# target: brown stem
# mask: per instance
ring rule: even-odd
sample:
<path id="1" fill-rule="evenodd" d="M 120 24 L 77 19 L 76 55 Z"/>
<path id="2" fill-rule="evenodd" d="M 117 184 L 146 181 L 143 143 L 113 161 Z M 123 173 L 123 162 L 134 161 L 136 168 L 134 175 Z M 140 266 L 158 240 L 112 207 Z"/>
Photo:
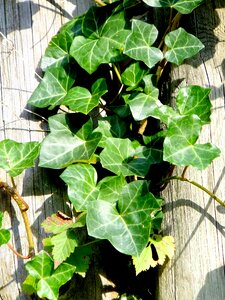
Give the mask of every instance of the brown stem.
<path id="1" fill-rule="evenodd" d="M 182 178 L 185 178 L 185 175 L 188 168 L 188 166 L 185 166 L 181 175 Z"/>
<path id="2" fill-rule="evenodd" d="M 27 237 L 29 248 L 29 252 L 27 256 L 24 256 L 20 254 L 14 249 L 12 250 L 13 247 L 9 244 L 8 247 L 18 256 L 22 258 L 29 258 L 33 256 L 34 250 L 34 245 L 33 238 L 29 221 L 27 213 L 27 211 L 29 208 L 28 204 L 27 204 L 15 188 L 16 185 L 15 184 L 14 180 L 12 180 L 12 183 L 14 187 L 10 187 L 7 183 L 0 181 L 0 189 L 3 189 L 10 197 L 14 199 L 18 206 L 22 215 L 27 235 Z"/>
<path id="3" fill-rule="evenodd" d="M 10 243 L 7 243 L 8 248 L 17 256 L 23 259 L 28 259 L 32 257 L 32 256 L 33 255 L 29 254 L 26 256 L 25 256 L 21 254 L 16 250 L 14 248 Z"/>

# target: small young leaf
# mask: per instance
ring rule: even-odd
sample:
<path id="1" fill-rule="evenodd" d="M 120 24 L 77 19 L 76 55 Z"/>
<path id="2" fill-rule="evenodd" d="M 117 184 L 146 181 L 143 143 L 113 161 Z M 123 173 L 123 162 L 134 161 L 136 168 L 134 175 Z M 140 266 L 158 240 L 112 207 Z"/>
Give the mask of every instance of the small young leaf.
<path id="1" fill-rule="evenodd" d="M 154 7 L 169 7 L 174 8 L 178 11 L 183 14 L 188 14 L 190 13 L 201 4 L 204 0 L 142 0 L 148 5 Z"/>
<path id="2" fill-rule="evenodd" d="M 190 115 L 194 114 L 198 116 L 201 120 L 203 124 L 209 123 L 210 121 L 211 109 L 212 105 L 210 100 L 209 98 L 209 94 L 211 91 L 211 89 L 198 86 L 189 86 L 181 88 L 180 88 L 177 96 L 176 101 L 177 108 L 180 114 L 183 115 Z"/>
<path id="3" fill-rule="evenodd" d="M 67 72 L 61 67 L 48 68 L 42 80 L 37 87 L 33 93 L 28 101 L 29 104 L 41 108 L 50 106 L 52 108 L 61 104 L 64 98 L 69 90 L 72 86 L 75 81 L 71 74 Z"/>
<path id="4" fill-rule="evenodd" d="M 69 122 L 67 115 L 60 114 L 49 118 L 49 124 L 51 132 L 44 140 L 42 143 L 40 154 L 40 166 L 45 167 L 56 169 L 63 168 L 75 162 L 89 162 L 101 138 L 101 134 L 96 132 L 97 133 L 92 133 L 90 126 L 91 123 L 88 122 L 81 127 L 81 129 L 74 134 L 71 130 Z"/>
<path id="5" fill-rule="evenodd" d="M 200 170 L 205 169 L 212 161 L 214 159 L 219 156 L 220 150 L 214 146 L 208 143 L 206 144 L 195 144 L 197 140 L 201 130 L 202 125 L 201 121 L 197 115 L 190 115 L 192 116 L 175 117 L 170 123 L 167 131 L 167 135 L 164 142 L 163 159 L 175 165 L 182 166 L 193 166 Z"/>
<path id="6" fill-rule="evenodd" d="M 87 213 L 87 226 L 89 235 L 102 239 L 108 239 L 117 250 L 125 254 L 139 256 L 146 246 L 148 241 L 151 225 L 151 220 L 150 213 L 160 208 L 157 199 L 148 191 L 147 182 L 139 180 L 130 183 L 124 186 L 118 200 L 117 204 L 99 200 L 90 202 Z"/>
<path id="7" fill-rule="evenodd" d="M 127 90 L 135 89 L 142 79 L 147 72 L 147 70 L 141 67 L 140 63 L 138 62 L 133 62 L 129 67 L 125 69 L 125 70 L 121 75 L 122 83 L 129 87 Z"/>
<path id="8" fill-rule="evenodd" d="M 2 244 L 7 244 L 9 242 L 10 238 L 10 231 L 6 229 L 0 229 L 0 246 L 4 245 Z"/>
<path id="9" fill-rule="evenodd" d="M 90 165 L 86 164 L 76 164 L 68 167 L 60 176 L 65 182 L 68 186 L 68 196 L 70 200 L 73 204 L 76 210 L 85 210 L 89 202 L 97 199 L 98 195 L 98 191 L 96 187 L 97 179 L 97 174 L 94 167 Z"/>
<path id="10" fill-rule="evenodd" d="M 149 246 L 144 249 L 139 257 L 133 257 L 133 261 L 137 275 L 143 271 L 147 271 L 150 267 L 154 267 L 158 264 L 163 265 L 167 255 L 170 259 L 173 257 L 175 249 L 174 240 L 175 239 L 171 236 L 163 236 L 165 237 L 158 236 L 154 236 L 154 240 L 151 237 Z M 152 244 L 155 248 L 158 256 L 158 260 L 154 260 L 153 258 L 151 246 Z"/>
<path id="11" fill-rule="evenodd" d="M 75 37 L 71 46 L 70 53 L 75 59 L 82 68 L 86 70 L 89 74 L 93 73 L 97 69 L 100 64 L 120 61 L 123 57 L 122 51 L 123 51 L 125 40 L 129 32 L 128 30 L 125 30 L 126 23 L 123 11 L 119 13 L 109 16 L 106 21 L 102 24 L 101 20 L 99 20 L 101 14 L 104 14 L 104 10 L 101 8 L 91 8 L 88 14 L 91 14 L 92 18 L 84 18 L 82 29 L 83 28 L 84 36 L 79 36 Z"/>
<path id="12" fill-rule="evenodd" d="M 151 46 L 155 41 L 158 35 L 158 31 L 154 25 L 138 20 L 134 19 L 132 22 L 132 31 L 128 37 L 126 41 L 124 53 L 130 57 L 136 60 L 141 60 L 150 68 L 154 67 L 156 63 L 162 60 L 163 56 L 162 52 L 157 48 Z"/>
<path id="13" fill-rule="evenodd" d="M 198 38 L 193 35 L 186 32 L 183 28 L 179 28 L 179 29 L 173 31 L 167 34 L 165 38 L 165 43 L 168 47 L 169 49 L 165 54 L 165 58 L 170 62 L 179 65 L 186 59 L 191 57 L 197 54 L 200 50 L 204 48 L 204 46 Z"/>
<path id="14" fill-rule="evenodd" d="M 30 168 L 34 166 L 34 161 L 37 157 L 39 153 L 40 144 L 37 142 L 31 142 L 19 143 L 15 141 L 8 139 L 7 139 L 0 142 L 0 158 L 1 156 L 0 164 L 0 168 L 6 170 L 9 175 L 13 177 L 17 176 L 23 172 L 26 169 Z"/>
<path id="15" fill-rule="evenodd" d="M 58 234 L 51 237 L 51 241 L 53 246 L 52 253 L 54 260 L 60 263 L 70 256 L 70 255 L 74 250 L 77 245 L 78 247 L 78 241 L 79 239 L 76 233 L 72 230 L 68 229 L 68 230 L 62 232 Z"/>

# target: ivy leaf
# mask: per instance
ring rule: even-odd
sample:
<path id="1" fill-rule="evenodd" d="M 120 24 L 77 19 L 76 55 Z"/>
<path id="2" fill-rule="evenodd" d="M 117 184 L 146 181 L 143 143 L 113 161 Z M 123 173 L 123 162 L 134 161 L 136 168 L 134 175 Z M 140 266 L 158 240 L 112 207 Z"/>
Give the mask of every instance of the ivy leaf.
<path id="1" fill-rule="evenodd" d="M 4 216 L 3 212 L 0 211 L 0 246 L 4 245 L 2 244 L 7 244 L 9 242 L 10 238 L 10 231 L 6 229 L 2 229 L 1 226 L 2 228 L 3 218 L 3 214 Z"/>
<path id="2" fill-rule="evenodd" d="M 129 32 L 128 30 L 125 30 L 126 21 L 125 20 L 123 11 L 114 15 L 108 17 L 103 24 L 99 21 L 100 15 L 104 13 L 103 9 L 101 8 L 92 7 L 86 15 L 84 19 L 82 28 L 84 36 L 79 36 L 75 37 L 71 46 L 70 53 L 75 59 L 82 68 L 86 70 L 89 74 L 93 73 L 97 69 L 100 64 L 120 61 L 123 57 L 122 51 L 123 51 L 125 40 Z"/>
<path id="3" fill-rule="evenodd" d="M 70 89 L 68 93 L 64 99 L 62 103 L 64 105 L 69 106 L 70 110 L 87 114 L 94 108 L 98 106 L 100 97 L 103 95 L 107 92 L 107 87 L 105 79 L 101 78 L 100 78 L 93 84 L 92 89 L 92 93 L 89 92 L 89 90 L 83 87 L 76 86 L 76 87 Z"/>
<path id="4" fill-rule="evenodd" d="M 103 150 L 100 155 L 100 160 L 103 167 L 118 175 L 129 176 L 136 175 L 142 177 L 144 177 L 147 173 L 151 164 L 155 163 L 155 157 L 151 149 L 149 149 L 148 152 L 146 147 L 142 147 L 136 150 L 132 143 L 129 139 L 112 138 L 108 138 L 106 142 L 105 148 Z"/>
<path id="5" fill-rule="evenodd" d="M 119 251 L 125 254 L 139 256 L 146 246 L 148 241 L 151 225 L 151 218 L 150 213 L 160 208 L 156 199 L 148 190 L 147 182 L 139 180 L 130 183 L 124 186 L 118 200 L 117 204 L 99 200 L 90 202 L 88 207 L 87 216 L 87 226 L 89 235 L 90 235 L 96 238 L 105 239 L 109 240 L 114 247 Z"/>
<path id="6" fill-rule="evenodd" d="M 59 288 L 68 281 L 70 280 L 76 268 L 73 266 L 66 263 L 60 264 L 54 271 L 54 263 L 51 257 L 50 257 L 46 252 L 42 251 L 37 255 L 30 261 L 26 263 L 25 267 L 29 274 L 29 279 L 24 282 L 31 284 L 30 289 L 36 289 L 37 295 L 41 298 L 46 298 L 50 300 L 57 300 L 59 295 Z M 35 285 L 34 283 L 38 283 Z"/>
<path id="7" fill-rule="evenodd" d="M 147 70 L 141 67 L 140 62 L 133 62 L 130 66 L 126 68 L 124 72 L 121 75 L 122 83 L 129 87 L 127 90 L 128 91 L 136 88 L 146 74 L 147 72 Z"/>
<path id="8" fill-rule="evenodd" d="M 186 32 L 183 28 L 179 28 L 179 29 L 173 31 L 167 34 L 165 38 L 165 43 L 168 47 L 169 49 L 165 54 L 165 58 L 170 62 L 179 65 L 186 59 L 191 57 L 197 54 L 200 50 L 204 48 L 204 46 L 198 38 L 193 35 Z"/>
<path id="9" fill-rule="evenodd" d="M 70 200 L 73 204 L 76 210 L 86 210 L 87 206 L 90 201 L 96 200 L 98 195 L 98 191 L 96 187 L 97 179 L 97 173 L 94 167 L 90 165 L 86 164 L 76 164 L 68 167 L 66 169 L 61 175 L 62 180 L 68 185 L 68 196 Z"/>
<path id="10" fill-rule="evenodd" d="M 45 51 L 45 53 L 41 61 L 41 67 L 43 71 L 45 71 L 50 67 L 62 67 L 68 64 L 69 62 L 69 50 L 73 40 L 73 37 L 66 31 L 64 31 L 59 33 L 52 38 Z"/>
<path id="11" fill-rule="evenodd" d="M 75 162 L 89 162 L 101 138 L 101 134 L 96 132 L 95 134 L 90 131 L 90 122 L 85 123 L 81 128 L 81 129 L 74 134 L 71 130 L 68 118 L 68 116 L 63 114 L 59 114 L 49 118 L 49 124 L 51 132 L 44 140 L 42 143 L 40 154 L 40 167 L 46 167 L 56 169 L 63 168 Z"/>
<path id="12" fill-rule="evenodd" d="M 52 253 L 54 260 L 60 263 L 70 256 L 70 255 L 78 245 L 78 238 L 77 233 L 70 229 L 69 229 L 51 237 L 51 242 L 53 246 Z"/>
<path id="13" fill-rule="evenodd" d="M 39 84 L 33 93 L 28 101 L 29 104 L 41 108 L 50 106 L 52 108 L 61 104 L 68 91 L 69 91 L 75 81 L 71 73 L 66 72 L 64 68 L 60 67 L 54 67 L 46 70 L 46 72 L 42 80 Z"/>
<path id="14" fill-rule="evenodd" d="M 163 159 L 175 165 L 182 166 L 193 166 L 200 170 L 205 169 L 212 161 L 214 159 L 219 156 L 220 150 L 214 146 L 209 143 L 205 144 L 195 144 L 197 140 L 201 130 L 202 125 L 199 117 L 195 115 L 190 116 L 176 117 L 170 123 L 167 131 L 167 135 L 164 141 Z"/>
<path id="15" fill-rule="evenodd" d="M 118 198 L 121 193 L 123 187 L 126 183 L 126 181 L 124 177 L 122 176 L 108 176 L 101 180 L 98 184 L 99 193 L 98 196 L 98 200 L 107 201 L 114 203 L 116 202 Z"/>
<path id="16" fill-rule="evenodd" d="M 162 60 L 163 56 L 162 52 L 157 48 L 151 46 L 155 41 L 158 35 L 158 30 L 154 25 L 138 20 L 134 19 L 132 22 L 132 31 L 128 37 L 126 41 L 124 53 L 130 57 L 136 60 L 141 60 L 150 68 L 154 67 L 156 63 Z"/>
<path id="17" fill-rule="evenodd" d="M 178 11 L 183 14 L 188 14 L 190 13 L 201 4 L 204 0 L 142 0 L 148 5 L 154 7 L 169 7 L 174 8 Z"/>
<path id="18" fill-rule="evenodd" d="M 32 276 L 30 275 L 29 274 L 22 284 L 22 290 L 28 294 L 28 295 L 32 295 L 32 294 L 36 293 L 37 289 L 37 284 L 38 280 Z"/>
<path id="19" fill-rule="evenodd" d="M 171 236 L 165 236 L 163 237 L 154 235 L 154 239 L 152 239 L 151 237 L 149 246 L 144 249 L 139 257 L 133 257 L 133 261 L 137 275 L 143 271 L 147 271 L 150 267 L 154 267 L 158 264 L 162 266 L 167 256 L 170 260 L 173 257 L 175 249 L 174 240 L 175 239 Z M 154 260 L 152 252 L 152 245 L 154 246 L 157 253 L 158 259 L 159 260 Z"/>
<path id="20" fill-rule="evenodd" d="M 79 221 L 73 222 L 72 218 L 66 218 L 59 213 L 59 212 L 56 214 L 54 214 L 50 216 L 46 219 L 44 221 L 41 225 L 44 229 L 46 233 L 49 233 L 58 234 L 69 229 L 82 227 L 84 226 L 86 222 L 85 218 L 79 218 Z"/>
<path id="21" fill-rule="evenodd" d="M 183 115 L 190 115 L 194 114 L 198 116 L 201 120 L 203 125 L 210 122 L 211 109 L 212 105 L 209 96 L 211 89 L 198 86 L 188 86 L 186 87 L 180 88 L 177 96 L 176 101 L 177 108 L 180 114 Z"/>
<path id="22" fill-rule="evenodd" d="M 14 177 L 19 175 L 20 174 L 26 169 L 30 168 L 34 166 L 34 161 L 37 157 L 39 153 L 40 144 L 37 142 L 31 142 L 19 143 L 15 141 L 8 139 L 6 139 L 0 142 L 0 158 L 1 156 L 0 164 L 0 168 L 6 170 L 9 175 L 10 176 Z"/>
<path id="23" fill-rule="evenodd" d="M 120 138 L 124 137 L 127 131 L 128 126 L 126 122 L 118 116 L 117 115 L 113 115 L 111 116 L 98 118 L 98 126 L 94 131 L 94 132 L 98 132 L 102 134 L 102 137 L 99 143 L 98 147 L 100 147 L 104 148 L 107 142 L 107 138 L 112 137 L 116 137 Z"/>

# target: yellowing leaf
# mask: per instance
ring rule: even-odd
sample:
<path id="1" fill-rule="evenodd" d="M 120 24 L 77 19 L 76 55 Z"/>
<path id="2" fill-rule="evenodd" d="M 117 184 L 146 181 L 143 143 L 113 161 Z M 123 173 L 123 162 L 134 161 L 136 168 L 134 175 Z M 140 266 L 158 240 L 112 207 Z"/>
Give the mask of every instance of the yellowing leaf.
<path id="1" fill-rule="evenodd" d="M 173 257 L 175 249 L 174 240 L 175 239 L 171 236 L 166 236 L 162 237 L 160 236 L 154 235 L 154 239 L 152 238 L 149 239 L 150 243 L 148 247 L 145 248 L 142 252 L 140 256 L 136 257 L 133 256 L 133 263 L 135 267 L 136 272 L 136 276 L 137 275 L 143 271 L 147 271 L 150 267 L 154 267 L 158 265 L 162 265 L 166 259 L 166 255 L 170 260 Z M 154 246 L 158 257 L 158 260 L 154 260 L 152 252 L 152 245 Z"/>

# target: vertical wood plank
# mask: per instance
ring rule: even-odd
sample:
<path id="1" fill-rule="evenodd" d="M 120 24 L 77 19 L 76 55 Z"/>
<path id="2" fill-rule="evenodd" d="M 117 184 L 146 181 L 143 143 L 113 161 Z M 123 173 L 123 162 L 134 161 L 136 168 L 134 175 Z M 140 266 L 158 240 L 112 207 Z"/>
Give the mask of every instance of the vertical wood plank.
<path id="1" fill-rule="evenodd" d="M 212 299 L 217 300 L 225 299 L 224 255 L 225 239 L 224 227 L 225 223 L 224 215 L 225 209 L 200 190 L 185 183 L 173 181 L 163 193 L 167 201 L 165 208 L 164 233 L 175 236 L 176 246 L 176 254 L 174 258 L 159 270 L 158 300 L 165 300 L 170 299 L 185 300 L 195 299 L 200 300 Z M 177 83 L 181 82 L 179 86 L 190 84 L 195 84 L 212 88 L 211 98 L 213 106 L 212 113 L 212 123 L 203 130 L 200 140 L 201 144 L 210 141 L 221 149 L 221 156 L 213 162 L 209 169 L 202 172 L 189 168 L 187 177 L 198 182 L 217 194 L 221 199 L 225 200 L 225 149 L 224 84 L 225 73 L 224 68 L 224 36 L 225 14 L 224 1 L 208 1 L 190 16 L 183 17 L 181 25 L 194 34 L 204 43 L 205 49 L 196 57 L 188 61 L 182 66 L 173 68 L 171 75 L 172 84 L 176 90 Z"/>

